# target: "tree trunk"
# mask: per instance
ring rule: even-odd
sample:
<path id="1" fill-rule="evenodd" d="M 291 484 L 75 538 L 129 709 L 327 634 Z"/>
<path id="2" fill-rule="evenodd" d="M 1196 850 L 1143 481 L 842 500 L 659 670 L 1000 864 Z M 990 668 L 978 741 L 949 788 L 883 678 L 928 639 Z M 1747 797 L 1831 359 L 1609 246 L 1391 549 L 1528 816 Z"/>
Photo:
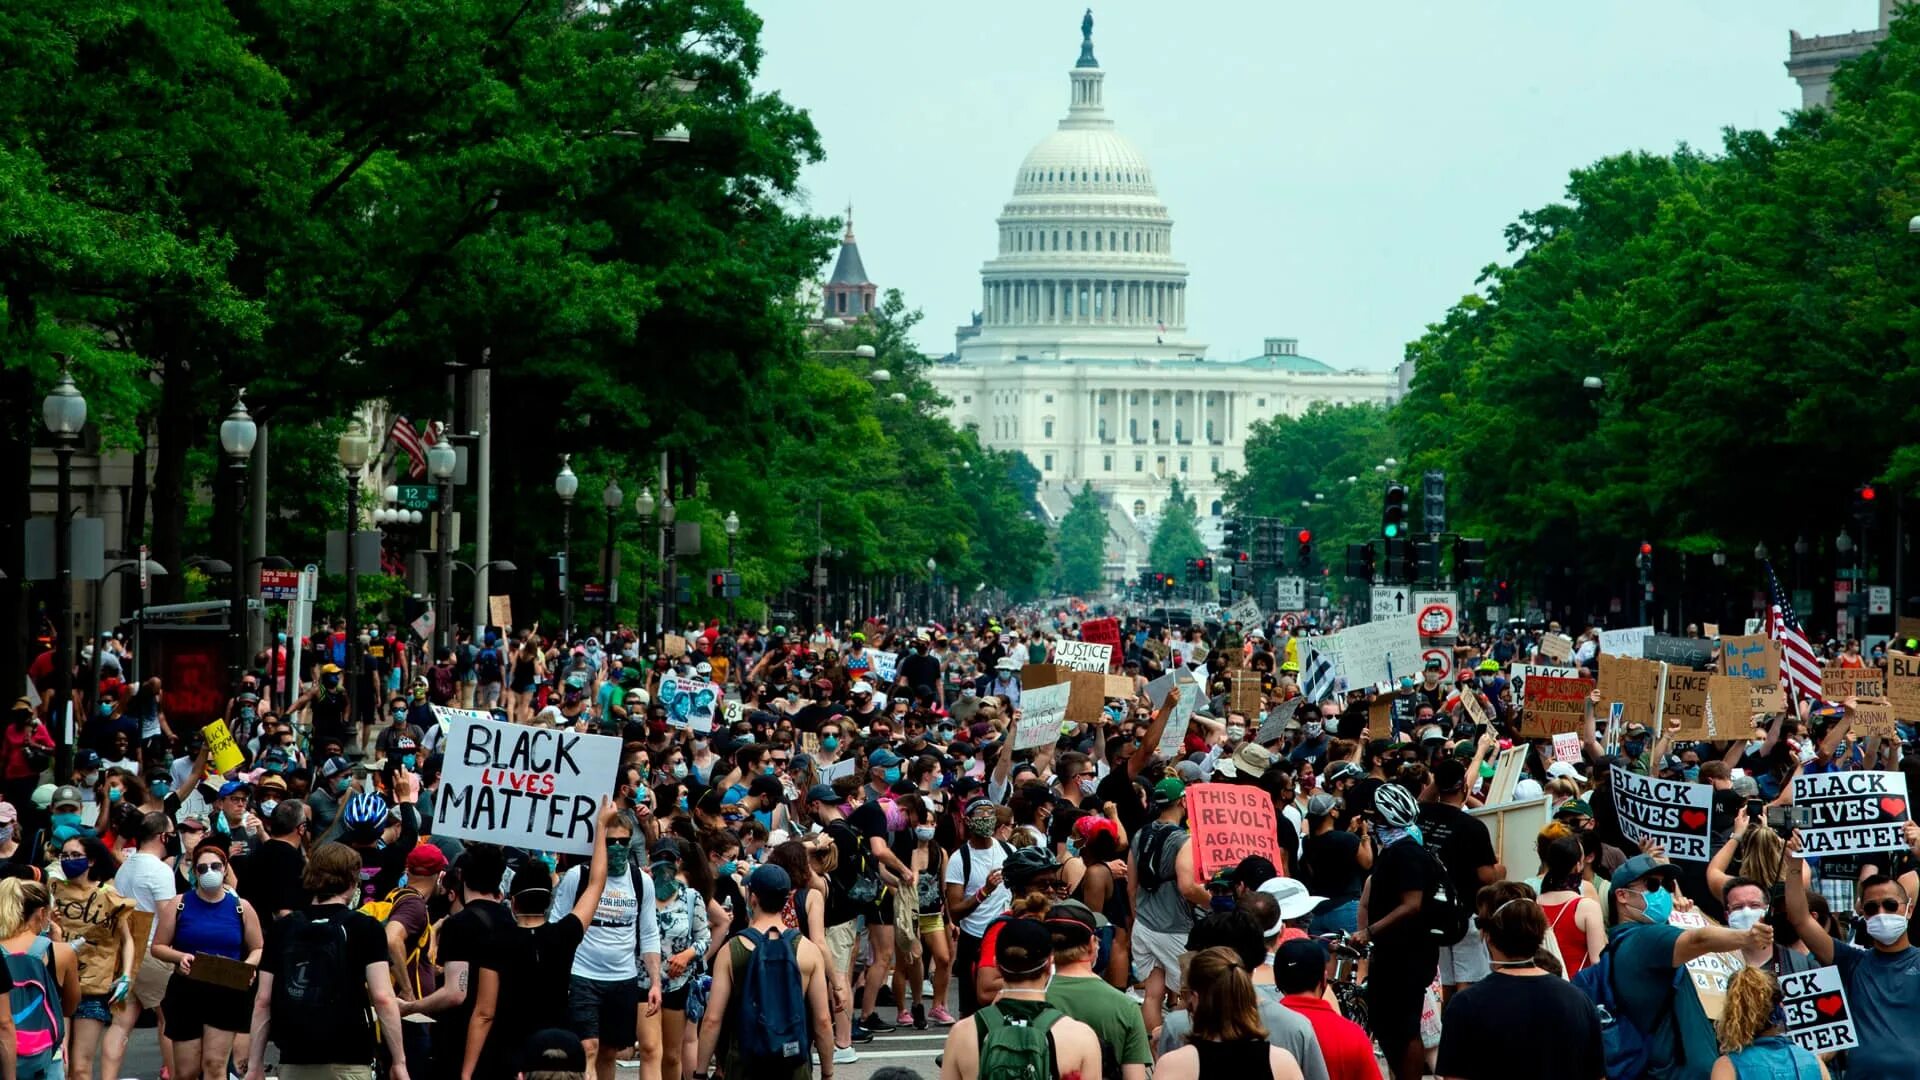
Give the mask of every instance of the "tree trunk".
<path id="1" fill-rule="evenodd" d="M 27 367 L 16 367 L 0 372 L 0 399 L 16 404 L 0 415 L 0 478 L 0 570 L 6 575 L 0 582 L 0 633 L 18 646 L 0 650 L 0 687 L 9 688 L 1 695 L 9 706 L 24 683 L 29 643 L 32 639 L 30 620 L 30 591 L 24 575 L 24 532 L 31 505 L 31 449 L 34 426 L 39 422 L 35 380 Z"/>
<path id="2" fill-rule="evenodd" d="M 149 420 L 143 417 L 138 425 L 139 443 L 131 450 L 131 475 L 129 501 L 123 520 L 123 535 L 120 546 L 126 558 L 139 559 L 139 547 L 147 538 L 146 518 L 149 499 L 147 457 L 149 446 Z M 120 575 L 123 593 L 122 612 L 129 614 L 138 609 L 142 602 L 138 572 Z M 170 566 L 169 574 L 176 571 Z"/>
<path id="3" fill-rule="evenodd" d="M 187 450 L 192 438 L 192 379 L 179 355 L 170 349 L 163 352 L 161 401 L 156 430 L 158 445 L 152 492 L 155 509 L 152 531 L 152 556 L 169 574 L 153 580 L 155 603 L 178 603 L 184 595 L 183 540 L 189 484 L 187 474 Z"/>

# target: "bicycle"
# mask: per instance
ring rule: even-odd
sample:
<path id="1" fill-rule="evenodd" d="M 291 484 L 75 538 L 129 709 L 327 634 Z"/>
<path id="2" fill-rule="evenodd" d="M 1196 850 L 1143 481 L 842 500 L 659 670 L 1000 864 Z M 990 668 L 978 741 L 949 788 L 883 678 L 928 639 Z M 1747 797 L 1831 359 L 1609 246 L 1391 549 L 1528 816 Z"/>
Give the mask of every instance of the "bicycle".
<path id="1" fill-rule="evenodd" d="M 1352 942 L 1348 933 L 1342 931 L 1337 933 L 1322 935 L 1317 938 L 1328 950 L 1332 968 L 1328 983 L 1343 1016 L 1371 1034 L 1365 993 L 1366 983 L 1357 977 L 1360 963 L 1370 954 L 1370 945 Z"/>

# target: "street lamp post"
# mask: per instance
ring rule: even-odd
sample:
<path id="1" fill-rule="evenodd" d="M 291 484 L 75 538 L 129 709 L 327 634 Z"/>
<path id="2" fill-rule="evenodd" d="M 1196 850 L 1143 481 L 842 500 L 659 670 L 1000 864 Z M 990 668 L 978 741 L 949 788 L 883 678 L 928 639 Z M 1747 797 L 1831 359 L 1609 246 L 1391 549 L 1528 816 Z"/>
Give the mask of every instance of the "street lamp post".
<path id="1" fill-rule="evenodd" d="M 603 587 L 603 637 L 611 632 L 613 626 L 614 600 L 614 587 L 616 560 L 614 554 L 616 534 L 616 513 L 624 504 L 624 493 L 614 478 L 610 476 L 603 490 L 603 506 L 605 513 L 605 535 Z"/>
<path id="2" fill-rule="evenodd" d="M 656 508 L 656 503 L 649 485 L 643 485 L 643 489 L 636 501 L 636 512 L 643 525 L 651 526 Z M 661 632 L 665 633 L 665 600 L 663 595 L 657 602 L 654 618 L 655 623 Z"/>
<path id="3" fill-rule="evenodd" d="M 676 516 L 676 506 L 669 491 L 663 489 L 660 499 L 659 514 L 666 547 L 665 584 L 663 603 L 665 632 L 677 633 L 678 578 L 677 573 L 677 544 L 673 530 Z"/>
<path id="4" fill-rule="evenodd" d="M 246 467 L 258 436 L 257 425 L 246 409 L 243 398 L 244 389 L 237 389 L 232 410 L 219 427 L 219 442 L 228 459 L 233 488 L 231 511 L 234 547 L 229 578 L 228 644 L 229 696 L 240 693 L 241 673 L 244 667 L 246 596 L 244 577 L 246 572 L 246 517 L 244 511 L 247 478 Z"/>
<path id="5" fill-rule="evenodd" d="M 452 555 L 451 534 L 453 487 L 452 480 L 457 465 L 457 455 L 450 438 L 443 437 L 435 441 L 426 451 L 428 475 L 439 487 L 439 508 L 437 534 L 438 576 L 435 601 L 435 627 L 436 657 L 452 648 Z"/>
<path id="6" fill-rule="evenodd" d="M 1848 532 L 1844 530 L 1835 539 L 1835 550 L 1841 557 L 1840 563 L 1857 563 L 1853 556 L 1855 544 Z M 1846 609 L 1847 621 L 1847 631 L 1845 636 L 1851 636 L 1858 632 L 1853 623 L 1852 616 L 1854 593 L 1859 589 L 1860 583 L 1857 573 L 1849 585 L 1848 600 Z M 1837 573 L 1844 573 L 1844 565 Z"/>
<path id="7" fill-rule="evenodd" d="M 933 621 L 936 617 L 934 608 L 935 604 L 934 600 L 937 583 L 937 560 L 930 555 L 926 560 L 925 565 L 928 572 L 927 594 L 927 601 L 925 607 L 925 616 L 928 621 Z"/>
<path id="8" fill-rule="evenodd" d="M 345 610 L 345 628 L 350 709 L 359 709 L 359 677 L 361 656 L 358 635 L 358 570 L 355 544 L 359 521 L 359 494 L 363 470 L 370 458 L 371 444 L 364 424 L 355 416 L 337 441 L 337 456 L 347 478 L 346 535 L 344 568 L 346 580 Z"/>
<path id="9" fill-rule="evenodd" d="M 727 546 L 726 569 L 730 581 L 734 565 L 734 548 L 735 538 L 740 528 L 740 520 L 735 512 L 730 510 L 723 522 L 723 529 L 725 533 Z M 728 627 L 732 628 L 735 618 L 735 606 L 734 599 L 729 588 L 727 597 L 726 612 Z"/>
<path id="10" fill-rule="evenodd" d="M 57 467 L 57 502 L 55 528 L 56 585 L 54 647 L 55 700 L 56 712 L 48 718 L 56 746 L 55 777 L 64 782 L 72 773 L 72 748 L 67 731 L 67 719 L 71 715 L 73 663 L 72 637 L 71 460 L 77 439 L 85 424 L 88 406 L 68 373 L 63 369 L 58 383 L 43 401 L 43 421 L 54 438 Z"/>
<path id="11" fill-rule="evenodd" d="M 570 588 L 571 566 L 571 506 L 578 489 L 578 478 L 570 468 L 570 455 L 562 454 L 560 470 L 554 479 L 554 489 L 563 505 L 563 545 L 560 565 L 561 637 L 563 644 L 571 639 L 572 613 Z"/>

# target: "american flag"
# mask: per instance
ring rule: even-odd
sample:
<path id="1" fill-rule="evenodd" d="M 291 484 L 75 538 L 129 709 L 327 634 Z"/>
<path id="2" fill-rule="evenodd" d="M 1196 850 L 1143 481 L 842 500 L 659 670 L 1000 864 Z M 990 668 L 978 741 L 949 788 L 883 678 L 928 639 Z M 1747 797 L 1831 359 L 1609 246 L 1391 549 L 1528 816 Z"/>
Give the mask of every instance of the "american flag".
<path id="1" fill-rule="evenodd" d="M 1781 681 L 1791 700 L 1795 698 L 1812 702 L 1819 702 L 1822 688 L 1821 665 L 1802 629 L 1787 594 L 1782 590 L 1770 562 L 1765 564 L 1771 603 L 1766 616 L 1766 635 L 1779 646 L 1781 654 Z"/>
<path id="2" fill-rule="evenodd" d="M 410 458 L 409 476 L 418 479 L 426 474 L 425 448 L 434 444 L 437 440 L 433 425 L 429 423 L 427 430 L 423 433 L 417 430 L 406 416 L 396 416 L 389 434 L 390 440 Z"/>
<path id="3" fill-rule="evenodd" d="M 1308 701 L 1317 704 L 1333 697 L 1337 690 L 1337 676 L 1334 665 L 1329 658 L 1303 640 L 1298 644 L 1298 661 L 1300 665 L 1300 684 L 1303 697 Z"/>

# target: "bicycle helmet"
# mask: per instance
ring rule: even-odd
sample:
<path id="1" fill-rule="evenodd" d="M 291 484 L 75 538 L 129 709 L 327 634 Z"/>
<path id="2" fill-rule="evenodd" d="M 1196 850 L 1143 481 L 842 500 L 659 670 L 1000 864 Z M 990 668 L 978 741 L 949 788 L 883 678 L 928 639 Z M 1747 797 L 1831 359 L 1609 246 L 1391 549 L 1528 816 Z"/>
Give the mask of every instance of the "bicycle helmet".
<path id="1" fill-rule="evenodd" d="M 1024 891 L 1027 884 L 1044 872 L 1057 869 L 1061 866 L 1040 846 L 1018 849 L 1006 857 L 1003 866 L 1003 875 L 1007 884 L 1014 889 Z"/>
<path id="2" fill-rule="evenodd" d="M 1415 824 L 1418 814 L 1418 805 L 1412 794 L 1398 784 L 1386 783 L 1379 786 L 1374 793 L 1375 808 L 1387 826 L 1403 829 Z"/>
<path id="3" fill-rule="evenodd" d="M 350 797 L 342 807 L 341 818 L 345 828 L 350 829 L 381 827 L 386 823 L 389 807 L 385 798 L 376 792 L 363 792 Z"/>

